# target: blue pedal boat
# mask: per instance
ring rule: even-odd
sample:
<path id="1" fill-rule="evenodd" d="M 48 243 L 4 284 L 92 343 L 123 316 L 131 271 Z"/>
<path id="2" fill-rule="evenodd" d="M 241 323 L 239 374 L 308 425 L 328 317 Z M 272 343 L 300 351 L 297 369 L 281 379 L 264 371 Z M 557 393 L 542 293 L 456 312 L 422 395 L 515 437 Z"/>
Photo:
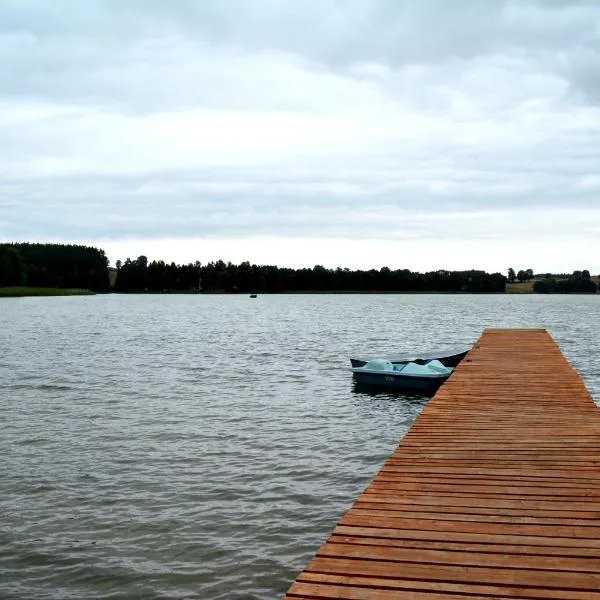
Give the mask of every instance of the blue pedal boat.
<path id="1" fill-rule="evenodd" d="M 357 384 L 399 391 L 418 391 L 428 395 L 433 395 L 453 371 L 453 367 L 447 367 L 437 360 L 431 360 L 420 365 L 414 362 L 394 363 L 386 359 L 375 359 L 367 362 L 364 366 L 352 368 L 353 376 Z"/>

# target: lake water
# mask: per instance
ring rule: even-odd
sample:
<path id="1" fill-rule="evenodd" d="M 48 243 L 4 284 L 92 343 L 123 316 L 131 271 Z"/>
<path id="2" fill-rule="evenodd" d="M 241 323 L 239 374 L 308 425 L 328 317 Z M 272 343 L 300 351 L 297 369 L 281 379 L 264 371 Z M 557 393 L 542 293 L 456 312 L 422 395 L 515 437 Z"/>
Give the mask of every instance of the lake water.
<path id="1" fill-rule="evenodd" d="M 584 379 L 595 400 L 600 401 L 600 296 L 328 295 L 234 296 L 229 295 L 110 296 L 0 300 L 0 599 L 272 599 L 280 597 L 341 516 L 383 464 L 424 404 L 424 398 L 357 393 L 353 388 L 348 359 L 350 355 L 471 344 L 486 326 L 547 328 Z"/>

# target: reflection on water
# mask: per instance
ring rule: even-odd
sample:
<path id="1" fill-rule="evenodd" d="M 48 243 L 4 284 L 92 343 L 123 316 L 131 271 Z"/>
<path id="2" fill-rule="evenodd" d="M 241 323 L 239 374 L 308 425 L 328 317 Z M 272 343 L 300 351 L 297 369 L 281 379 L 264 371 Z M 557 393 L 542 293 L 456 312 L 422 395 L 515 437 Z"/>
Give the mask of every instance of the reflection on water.
<path id="1" fill-rule="evenodd" d="M 410 354 L 416 349 L 473 344 L 485 326 L 547 327 L 598 401 L 600 394 L 600 303 L 597 297 L 371 295 L 262 295 L 259 303 L 240 296 L 130 296 L 6 299 L 0 302 L 0 380 L 2 399 L 0 449 L 0 598 L 15 599 L 251 598 L 270 599 L 280 596 L 398 443 L 426 402 L 423 396 L 358 389 L 353 382 L 348 358 L 352 355 Z"/>
<path id="2" fill-rule="evenodd" d="M 383 400 L 404 402 L 409 404 L 416 403 L 422 406 L 428 400 L 429 396 L 393 390 L 379 388 L 360 383 L 355 381 L 352 387 L 352 393 L 357 396 L 372 400 Z"/>

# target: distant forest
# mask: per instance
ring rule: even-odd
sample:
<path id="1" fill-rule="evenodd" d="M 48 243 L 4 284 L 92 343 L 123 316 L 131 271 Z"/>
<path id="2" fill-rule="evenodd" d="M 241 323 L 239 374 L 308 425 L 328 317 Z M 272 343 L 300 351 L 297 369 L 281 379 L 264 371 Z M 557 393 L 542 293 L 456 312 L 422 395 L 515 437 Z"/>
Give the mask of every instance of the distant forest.
<path id="1" fill-rule="evenodd" d="M 480 270 L 458 271 L 439 270 L 423 273 L 413 272 L 407 269 L 392 270 L 386 267 L 371 270 L 329 269 L 319 265 L 309 268 L 296 269 L 265 265 L 255 265 L 245 261 L 237 265 L 221 260 L 204 264 L 198 262 L 181 265 L 159 261 L 149 262 L 146 256 L 116 262 L 116 269 L 109 269 L 108 260 L 103 250 L 79 245 L 13 243 L 0 245 L 0 286 L 19 286 L 87 289 L 100 292 L 115 291 L 124 293 L 147 292 L 157 293 L 212 292 L 239 293 L 326 292 L 394 292 L 505 293 L 507 282 L 535 280 L 531 290 L 540 293 L 595 293 L 597 288 L 588 271 L 575 271 L 572 275 L 536 277 L 530 269 L 516 273 L 510 268 L 507 276 L 500 273 L 488 273 Z"/>
<path id="2" fill-rule="evenodd" d="M 186 265 L 167 264 L 162 261 L 149 262 L 144 255 L 134 260 L 127 259 L 124 263 L 117 262 L 116 290 L 121 292 L 150 291 L 155 292 L 201 290 L 207 292 L 265 292 L 270 293 L 293 292 L 322 292 L 345 291 L 368 292 L 372 291 L 387 292 L 470 292 L 477 293 L 504 292 L 507 278 L 499 273 L 490 274 L 476 270 L 460 272 L 441 270 L 422 274 L 406 270 L 391 270 L 387 267 L 369 270 L 329 269 L 318 265 L 311 268 L 296 269 L 254 265 L 246 262 L 236 265 L 221 260 L 202 265 L 198 262 Z"/>
<path id="3" fill-rule="evenodd" d="M 570 274 L 554 274 L 548 273 L 541 275 L 535 275 L 531 269 L 523 270 L 519 270 L 517 274 L 511 266 L 508 271 L 508 283 L 513 284 L 516 280 L 520 283 L 528 282 L 532 282 L 531 292 L 548 294 L 561 293 L 590 293 L 595 294 L 598 290 L 598 286 L 592 279 L 589 270 L 577 270 Z"/>
<path id="4" fill-rule="evenodd" d="M 553 276 L 552 274 L 547 274 L 544 278 L 534 282 L 533 287 L 533 291 L 537 293 L 596 293 L 598 288 L 597 284 L 592 280 L 589 271 L 584 270 L 582 271 L 575 271 L 570 275 L 562 277 Z"/>
<path id="5" fill-rule="evenodd" d="M 28 243 L 12 243 L 10 244 L 0 244 L 0 286 L 21 286 L 51 288 L 76 288 L 97 291 L 109 291 L 108 260 L 103 250 L 81 245 L 72 245 Z"/>

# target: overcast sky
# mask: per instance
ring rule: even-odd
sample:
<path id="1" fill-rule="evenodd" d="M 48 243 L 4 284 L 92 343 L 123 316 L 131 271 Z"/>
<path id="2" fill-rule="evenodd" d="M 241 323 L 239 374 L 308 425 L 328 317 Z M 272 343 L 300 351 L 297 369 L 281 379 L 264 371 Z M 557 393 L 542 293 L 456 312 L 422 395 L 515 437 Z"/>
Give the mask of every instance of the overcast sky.
<path id="1" fill-rule="evenodd" d="M 142 254 L 175 262 L 226 260 L 297 266 L 389 267 L 419 270 L 467 268 L 570 271 L 579 267 L 600 273 L 600 2 L 555 1 L 313 0 L 0 0 L 0 240 L 90 243 L 104 248 L 112 262 Z"/>

